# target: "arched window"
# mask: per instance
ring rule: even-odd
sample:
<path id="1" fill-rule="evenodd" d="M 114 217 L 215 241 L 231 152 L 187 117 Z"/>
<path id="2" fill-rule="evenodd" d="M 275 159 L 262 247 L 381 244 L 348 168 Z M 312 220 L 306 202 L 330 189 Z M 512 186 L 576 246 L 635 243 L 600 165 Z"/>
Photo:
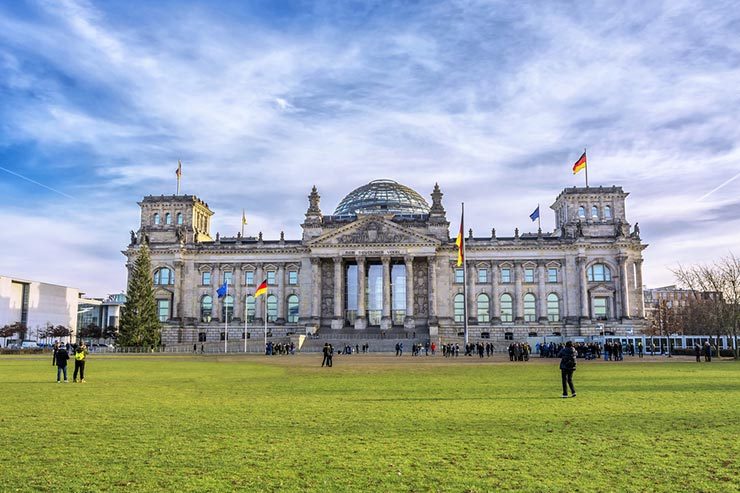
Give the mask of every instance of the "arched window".
<path id="1" fill-rule="evenodd" d="M 274 295 L 269 295 L 266 300 L 267 310 L 267 322 L 274 322 L 277 318 L 277 297 Z"/>
<path id="2" fill-rule="evenodd" d="M 201 321 L 207 321 L 206 318 L 212 316 L 212 306 L 213 308 L 212 298 L 210 295 L 206 295 L 201 298 Z"/>
<path id="3" fill-rule="evenodd" d="M 598 211 L 598 207 L 595 205 L 593 205 L 591 209 L 591 217 L 597 219 L 598 219 L 599 215 Z"/>
<path id="4" fill-rule="evenodd" d="M 221 320 L 231 321 L 233 317 L 234 301 L 232 295 L 226 295 L 223 299 L 221 310 Z"/>
<path id="5" fill-rule="evenodd" d="M 489 310 L 490 302 L 489 297 L 483 293 L 478 296 L 477 301 L 477 318 L 479 323 L 489 323 L 490 319 L 490 308 Z"/>
<path id="6" fill-rule="evenodd" d="M 165 223 L 166 225 L 170 225 L 171 223 L 171 215 L 169 212 L 165 214 Z"/>
<path id="7" fill-rule="evenodd" d="M 154 285 L 170 285 L 174 284 L 174 277 L 173 273 L 171 269 L 165 267 L 158 269 L 154 272 L 153 281 Z"/>
<path id="8" fill-rule="evenodd" d="M 254 296 L 248 295 L 246 299 L 245 305 L 247 317 L 247 323 L 254 323 L 256 310 L 256 304 Z"/>
<path id="9" fill-rule="evenodd" d="M 588 281 L 593 282 L 600 282 L 611 281 L 611 274 L 610 269 L 606 265 L 601 263 L 597 263 L 589 267 L 587 271 L 587 275 Z"/>
<path id="10" fill-rule="evenodd" d="M 500 311 L 501 309 L 500 317 L 502 322 L 513 322 L 513 300 L 510 294 L 505 293 L 501 295 L 500 300 Z"/>
<path id="11" fill-rule="evenodd" d="M 177 212 L 176 219 L 177 225 L 182 225 L 183 223 L 183 217 L 182 213 Z"/>
<path id="12" fill-rule="evenodd" d="M 523 296 L 524 320 L 527 322 L 536 322 L 536 300 L 535 295 L 531 293 L 528 293 Z"/>
<path id="13" fill-rule="evenodd" d="M 578 213 L 578 217 L 583 218 L 585 218 L 586 215 L 584 206 L 579 206 Z"/>
<path id="14" fill-rule="evenodd" d="M 559 298 L 557 294 L 552 293 L 547 296 L 547 314 L 549 322 L 559 322 L 560 318 Z"/>
<path id="15" fill-rule="evenodd" d="M 604 209 L 604 218 L 607 219 L 611 219 L 612 217 L 612 212 L 611 207 L 610 205 L 606 205 Z"/>
<path id="16" fill-rule="evenodd" d="M 464 298 L 463 294 L 456 294 L 454 297 L 454 321 L 457 323 L 464 323 Z"/>
<path id="17" fill-rule="evenodd" d="M 299 299 L 297 295 L 290 295 L 287 299 L 287 323 L 297 323 L 299 318 Z"/>
<path id="18" fill-rule="evenodd" d="M 159 225 L 160 223 L 160 217 L 159 213 L 155 213 L 153 217 L 153 221 L 155 225 Z"/>

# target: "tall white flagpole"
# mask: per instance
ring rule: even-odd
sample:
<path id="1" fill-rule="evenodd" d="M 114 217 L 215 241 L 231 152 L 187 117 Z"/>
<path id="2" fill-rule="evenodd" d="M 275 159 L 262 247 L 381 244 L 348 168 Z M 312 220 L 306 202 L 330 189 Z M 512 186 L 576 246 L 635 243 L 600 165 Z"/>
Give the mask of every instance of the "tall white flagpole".
<path id="1" fill-rule="evenodd" d="M 268 293 L 267 292 L 263 295 L 264 299 L 263 301 L 264 303 L 264 307 L 263 311 L 264 317 L 264 336 L 265 354 L 268 354 L 266 353 L 267 345 L 267 321 L 268 317 L 267 310 L 266 301 Z"/>
<path id="2" fill-rule="evenodd" d="M 464 301 L 463 305 L 464 325 L 464 343 L 466 347 L 469 342 L 468 323 L 468 308 L 467 279 L 467 259 L 465 247 L 466 243 L 465 239 L 464 220 L 464 203 L 462 203 L 461 228 L 461 240 L 463 263 L 463 291 Z"/>
<path id="3" fill-rule="evenodd" d="M 247 336 L 248 316 L 248 305 L 245 299 L 245 306 L 244 327 L 244 352 L 247 353 Z M 248 299 L 248 294 L 247 297 Z"/>
<path id="4" fill-rule="evenodd" d="M 228 341 L 228 305 L 227 307 L 226 302 L 228 295 L 228 282 L 225 287 L 227 287 L 225 296 L 224 297 L 224 319 L 225 323 L 224 346 L 224 352 L 227 353 L 229 348 L 227 347 Z"/>

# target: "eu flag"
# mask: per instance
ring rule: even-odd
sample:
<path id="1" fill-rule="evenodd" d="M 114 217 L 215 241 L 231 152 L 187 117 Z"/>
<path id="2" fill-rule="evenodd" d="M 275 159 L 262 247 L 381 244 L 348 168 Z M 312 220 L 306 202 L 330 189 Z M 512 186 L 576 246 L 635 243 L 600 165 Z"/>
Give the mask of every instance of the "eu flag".
<path id="1" fill-rule="evenodd" d="M 540 215 L 539 204 L 532 214 L 529 216 L 532 221 L 534 221 L 539 218 Z"/>
<path id="2" fill-rule="evenodd" d="M 228 290 L 228 286 L 226 280 L 217 290 L 217 292 L 218 298 L 222 298 L 226 296 Z"/>

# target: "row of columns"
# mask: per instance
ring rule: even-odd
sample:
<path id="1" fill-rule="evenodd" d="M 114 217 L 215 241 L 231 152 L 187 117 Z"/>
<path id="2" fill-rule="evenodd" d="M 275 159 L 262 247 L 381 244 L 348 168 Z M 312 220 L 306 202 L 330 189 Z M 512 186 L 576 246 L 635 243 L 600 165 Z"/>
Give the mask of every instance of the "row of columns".
<path id="1" fill-rule="evenodd" d="M 332 259 L 333 265 L 333 314 L 332 327 L 337 329 L 343 327 L 345 322 L 344 305 L 344 294 L 346 288 L 344 284 L 344 257 L 336 257 Z M 367 289 L 367 282 L 366 271 L 367 261 L 366 257 L 358 256 L 353 259 L 358 267 L 357 286 L 357 320 L 354 327 L 361 329 L 367 327 L 367 311 L 365 293 Z M 381 328 L 386 329 L 392 327 L 391 272 L 391 256 L 381 256 L 383 290 Z M 404 256 L 405 274 L 405 310 L 406 316 L 404 324 L 410 327 L 414 324 L 415 309 L 413 256 Z M 322 315 L 321 304 L 322 278 L 321 259 L 316 258 L 311 260 L 312 264 L 312 285 L 313 297 L 311 307 L 311 316 L 317 324 Z M 431 286 L 436 275 L 435 261 L 434 257 L 428 257 L 429 273 L 429 304 L 430 316 L 436 315 L 436 300 Z"/>

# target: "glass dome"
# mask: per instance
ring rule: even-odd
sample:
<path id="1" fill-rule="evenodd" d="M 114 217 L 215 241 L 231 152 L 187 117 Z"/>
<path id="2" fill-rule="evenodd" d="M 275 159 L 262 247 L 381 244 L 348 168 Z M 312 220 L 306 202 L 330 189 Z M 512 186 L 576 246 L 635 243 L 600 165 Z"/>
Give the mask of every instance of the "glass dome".
<path id="1" fill-rule="evenodd" d="M 407 214 L 428 214 L 430 209 L 426 201 L 414 190 L 391 180 L 375 180 L 356 189 L 347 195 L 340 203 L 334 212 L 334 216 L 349 215 L 355 215 L 359 213 L 384 213 Z"/>

